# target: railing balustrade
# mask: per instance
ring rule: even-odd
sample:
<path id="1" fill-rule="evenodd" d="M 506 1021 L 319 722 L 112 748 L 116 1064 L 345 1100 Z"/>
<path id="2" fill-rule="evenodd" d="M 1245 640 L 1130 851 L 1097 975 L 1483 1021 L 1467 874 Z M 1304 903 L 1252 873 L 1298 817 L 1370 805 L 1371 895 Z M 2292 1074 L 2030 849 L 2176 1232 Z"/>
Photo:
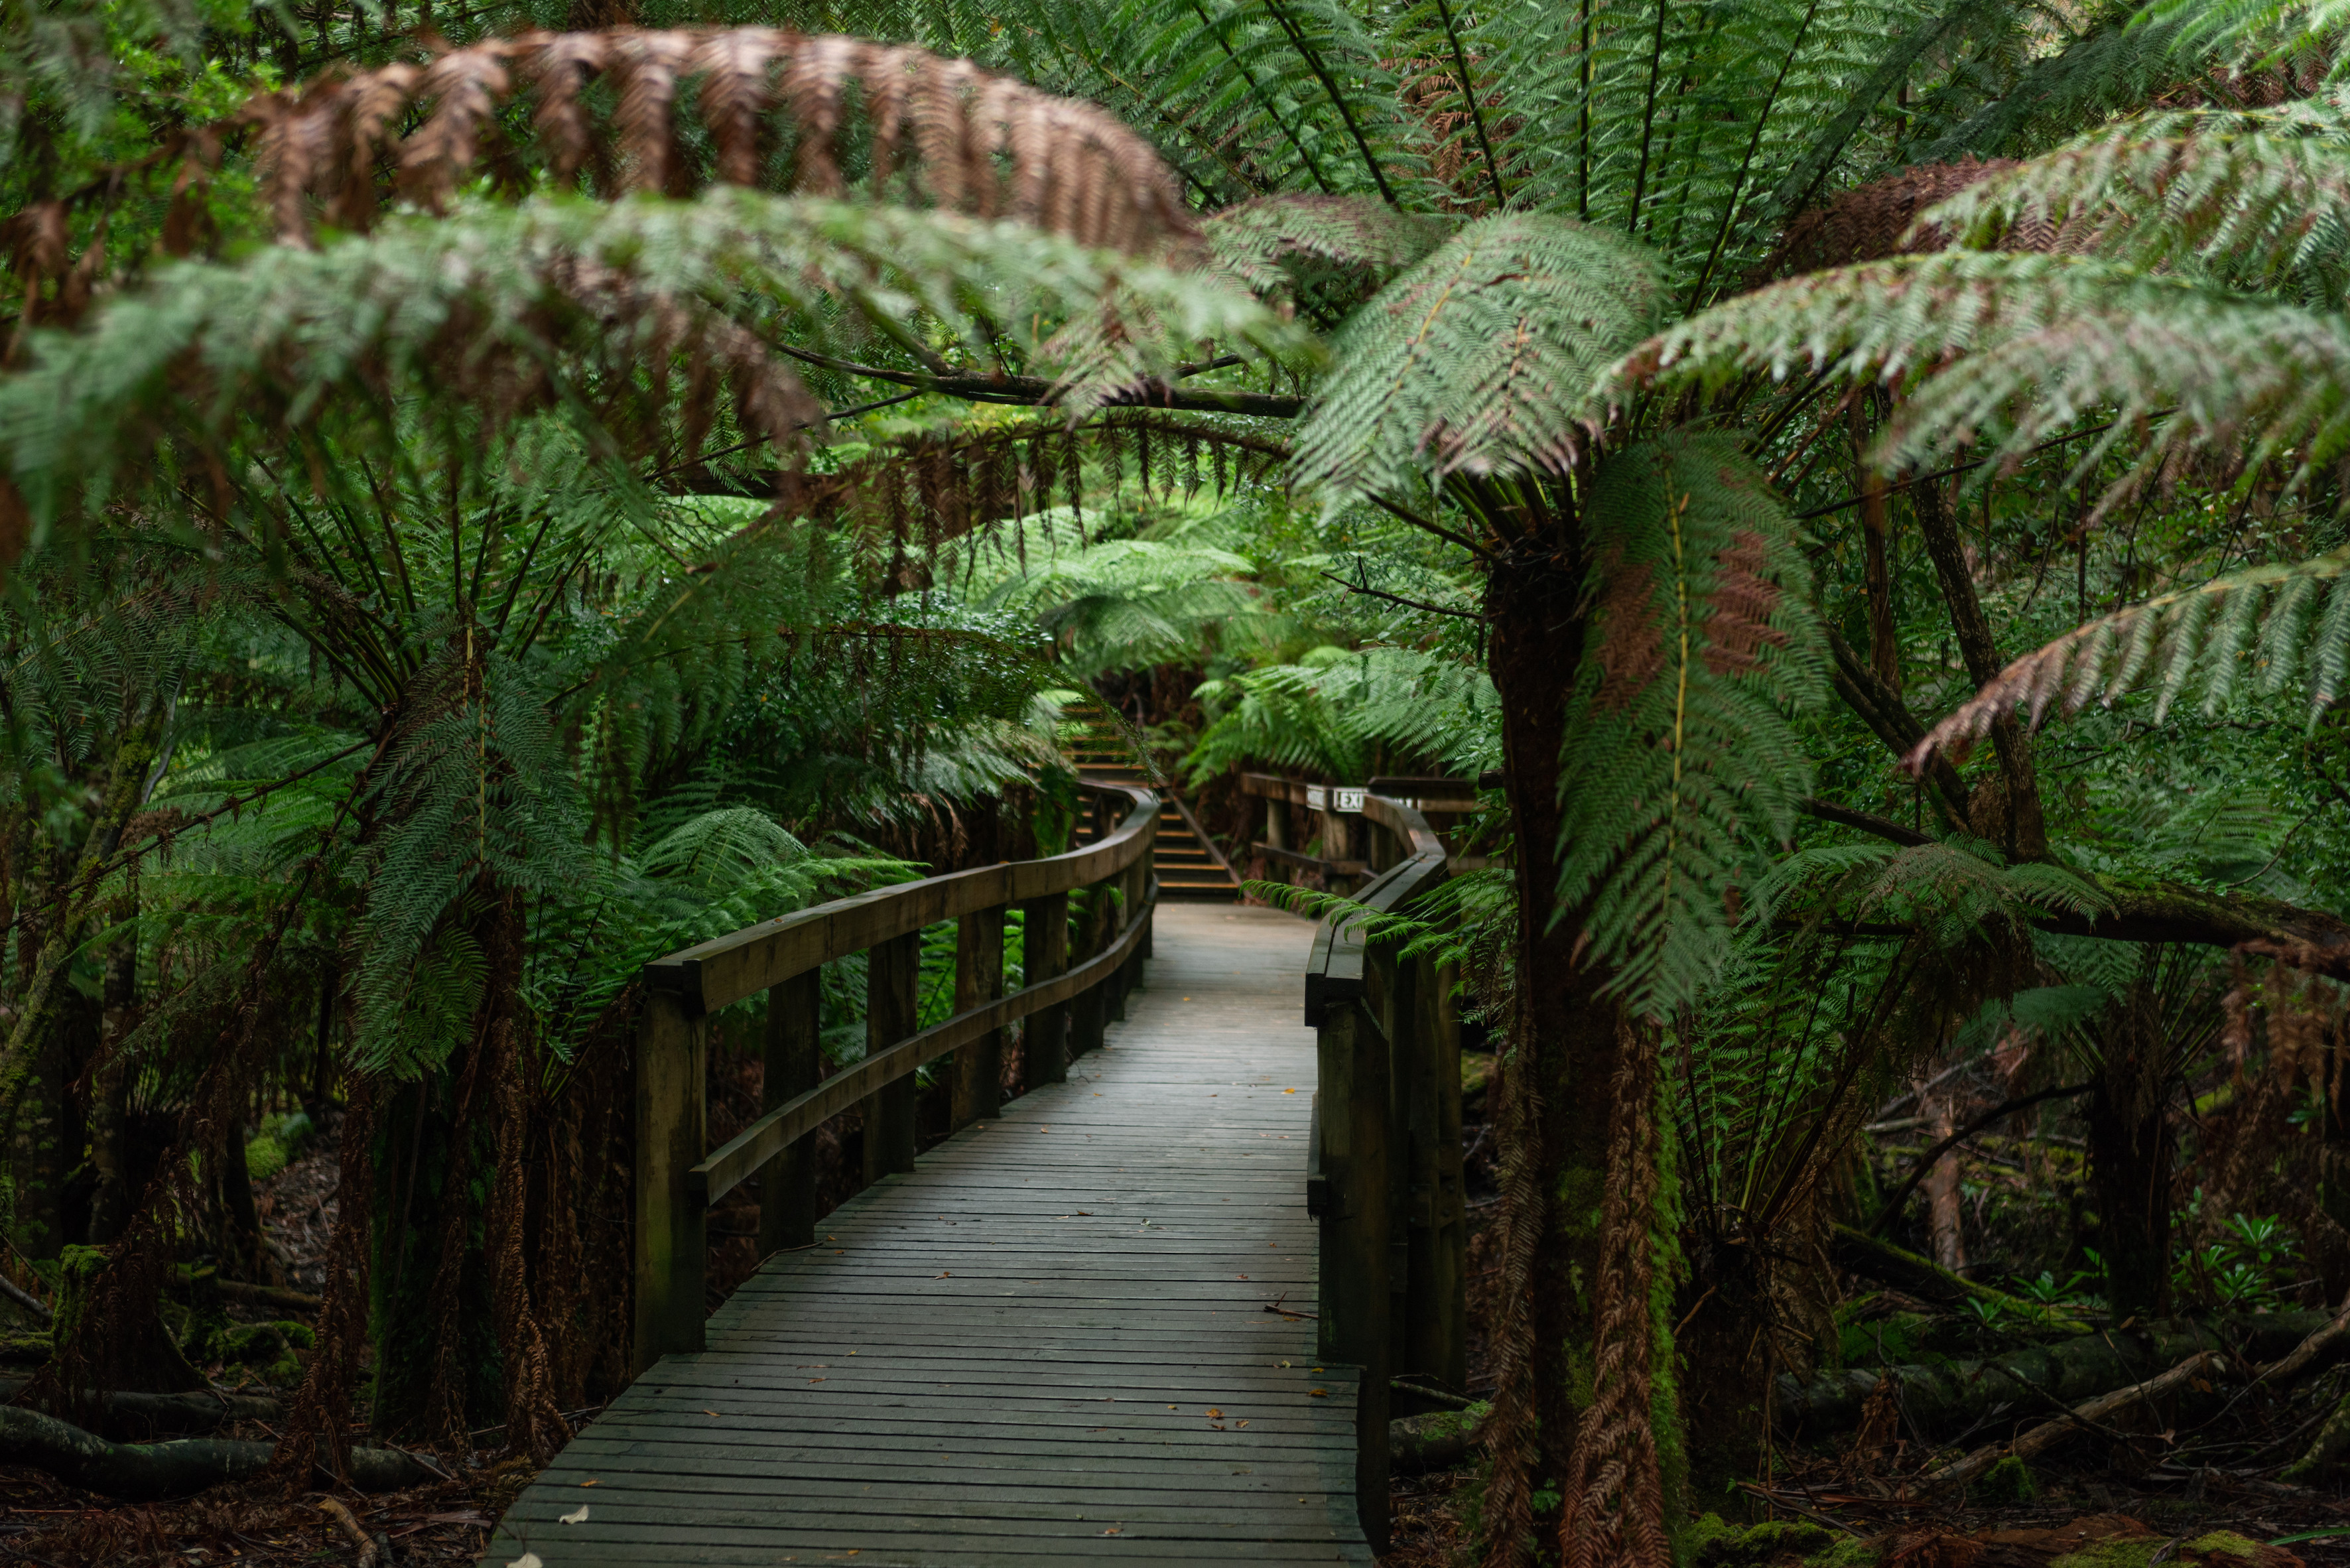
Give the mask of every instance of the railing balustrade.
<path id="1" fill-rule="evenodd" d="M 914 1168 L 917 1068 L 951 1052 L 951 1120 L 954 1130 L 997 1115 L 1005 1025 L 1027 1018 L 1024 1076 L 1028 1086 L 1065 1080 L 1070 1058 L 1100 1046 L 1105 1022 L 1118 1017 L 1149 950 L 1152 846 L 1159 805 L 1149 789 L 1091 783 L 1101 836 L 1063 855 L 958 872 L 867 892 L 777 918 L 650 962 L 637 1058 L 634 1366 L 639 1376 L 663 1355 L 704 1349 L 708 1210 L 745 1180 L 761 1178 L 761 1253 L 814 1241 L 816 1174 L 806 1140 L 829 1117 L 862 1106 L 865 1179 Z M 763 990 L 768 993 L 764 1115 L 720 1148 L 707 1147 L 707 1043 L 710 1015 Z M 819 1082 L 820 968 L 860 951 L 868 953 L 867 1056 Z M 955 1013 L 930 1029 L 918 1028 L 919 947 L 924 927 L 957 921 Z M 1003 929 L 1008 910 L 1023 909 L 1024 986 L 1003 995 Z M 1070 895 L 1092 888 L 1074 952 L 1069 935 Z M 1113 827 L 1101 807 L 1128 807 Z"/>
<path id="2" fill-rule="evenodd" d="M 1357 915 L 1326 919 L 1317 931 L 1305 983 L 1305 1021 L 1317 1031 L 1318 1079 L 1308 1147 L 1307 1203 L 1319 1223 L 1318 1355 L 1360 1366 L 1357 1483 L 1362 1528 L 1377 1552 L 1387 1543 L 1390 1380 L 1404 1376 L 1460 1393 L 1466 1380 L 1466 1212 L 1462 1177 L 1461 1036 L 1452 975 L 1424 954 L 1405 959 L 1397 941 L 1369 940 Z M 1415 803 L 1367 791 L 1361 806 L 1373 877 L 1356 898 L 1379 912 L 1399 910 L 1446 880 L 1447 849 Z"/>

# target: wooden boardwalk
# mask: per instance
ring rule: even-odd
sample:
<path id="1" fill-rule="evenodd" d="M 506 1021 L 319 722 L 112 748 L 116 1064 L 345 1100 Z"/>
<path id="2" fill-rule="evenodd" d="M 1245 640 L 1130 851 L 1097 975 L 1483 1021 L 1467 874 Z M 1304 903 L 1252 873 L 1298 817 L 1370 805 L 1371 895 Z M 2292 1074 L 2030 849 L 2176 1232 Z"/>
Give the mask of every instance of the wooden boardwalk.
<path id="1" fill-rule="evenodd" d="M 1313 928 L 1278 912 L 1222 905 L 1160 905 L 1147 981 L 1101 1051 L 1078 1058 L 1066 1084 L 1040 1088 L 922 1157 L 917 1173 L 887 1178 L 823 1221 L 818 1248 L 775 1258 L 712 1318 L 705 1353 L 666 1357 L 581 1435 L 514 1505 L 484 1560 L 501 1565 L 534 1552 L 546 1568 L 589 1564 L 968 1563 L 1370 1563 L 1356 1518 L 1353 1372 L 1314 1361 L 1314 1323 L 1265 1311 L 1268 1302 L 1315 1311 L 1315 1231 L 1305 1207 L 1305 1167 L 1315 1054 L 1297 1002 Z"/>

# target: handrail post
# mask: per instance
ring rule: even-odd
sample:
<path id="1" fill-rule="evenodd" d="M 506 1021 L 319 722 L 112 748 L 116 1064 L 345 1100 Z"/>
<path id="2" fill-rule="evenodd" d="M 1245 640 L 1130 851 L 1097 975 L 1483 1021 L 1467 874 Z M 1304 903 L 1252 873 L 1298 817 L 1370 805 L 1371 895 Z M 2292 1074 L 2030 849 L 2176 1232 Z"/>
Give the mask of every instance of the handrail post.
<path id="1" fill-rule="evenodd" d="M 958 919 L 954 1008 L 957 1012 L 969 1011 L 1003 996 L 1005 907 L 997 906 Z M 950 1123 L 956 1131 L 977 1121 L 995 1118 L 1000 1108 L 1003 1069 L 1003 1031 L 997 1028 L 962 1047 L 956 1054 Z"/>
<path id="2" fill-rule="evenodd" d="M 639 1376 L 666 1353 L 699 1353 L 704 1346 L 706 1256 L 706 1205 L 686 1179 L 704 1157 L 706 1146 L 706 1017 L 690 1008 L 683 995 L 656 987 L 649 990 L 639 1031 L 636 1066 L 634 1303 L 633 1362 Z"/>
<path id="3" fill-rule="evenodd" d="M 1065 973 L 1068 967 L 1068 897 L 1064 891 L 1026 901 L 1023 906 L 1024 984 L 1035 985 Z M 1042 1008 L 1025 1021 L 1024 1089 L 1066 1081 L 1067 1064 L 1066 1003 Z"/>
<path id="4" fill-rule="evenodd" d="M 1322 1170 L 1327 1195 L 1321 1220 L 1318 1355 L 1325 1359 L 1361 1367 L 1357 1407 L 1357 1495 L 1361 1527 L 1374 1554 L 1386 1551 L 1388 1527 L 1390 1303 L 1388 1139 L 1389 1107 L 1388 1045 L 1362 1001 L 1349 999 L 1328 1006 L 1317 1029 Z"/>
<path id="5" fill-rule="evenodd" d="M 915 1033 L 919 1028 L 918 1003 L 920 934 L 918 929 L 882 940 L 868 950 L 868 1054 L 875 1054 Z M 886 1174 L 913 1171 L 915 1164 L 917 1084 L 911 1074 L 882 1086 L 865 1103 L 863 1178 L 868 1185 Z"/>
<path id="6" fill-rule="evenodd" d="M 818 1080 L 821 992 L 821 971 L 811 970 L 769 988 L 762 1103 L 763 1115 L 815 1087 Z M 806 1245 L 813 1241 L 816 1215 L 816 1174 L 813 1146 L 802 1139 L 789 1146 L 767 1164 L 761 1178 L 759 1251 L 762 1258 L 780 1250 Z"/>
<path id="7" fill-rule="evenodd" d="M 1421 967 L 1419 1014 L 1434 1090 L 1431 1223 L 1426 1285 L 1415 1314 L 1421 1338 L 1414 1358 L 1451 1391 L 1467 1391 L 1466 1202 L 1462 1156 L 1461 1034 L 1454 968 L 1424 956 L 1418 961 Z"/>
<path id="8" fill-rule="evenodd" d="M 1105 985 L 1097 982 L 1073 998 L 1069 1003 L 1066 1054 L 1069 1061 L 1102 1046 L 1107 998 Z M 1110 880 L 1090 886 L 1076 951 L 1070 956 L 1072 965 L 1089 960 L 1105 950 L 1111 910 Z"/>

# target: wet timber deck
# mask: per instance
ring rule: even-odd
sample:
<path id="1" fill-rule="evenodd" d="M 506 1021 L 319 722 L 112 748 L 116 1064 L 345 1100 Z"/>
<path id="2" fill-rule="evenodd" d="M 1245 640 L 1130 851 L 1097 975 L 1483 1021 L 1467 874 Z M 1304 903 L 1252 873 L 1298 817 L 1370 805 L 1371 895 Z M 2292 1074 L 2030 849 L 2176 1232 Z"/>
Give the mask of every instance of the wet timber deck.
<path id="1" fill-rule="evenodd" d="M 1101 1052 L 1078 1058 L 1066 1083 L 1031 1093 L 852 1200 L 822 1223 L 828 1245 L 773 1259 L 712 1317 L 705 1353 L 668 1357 L 586 1429 L 512 1508 L 484 1561 L 502 1565 L 532 1552 L 548 1568 L 594 1564 L 898 1564 L 1369 1563 L 1354 1515 L 1351 1371 L 1315 1368 L 1313 1324 L 1263 1311 L 1270 1301 L 1314 1311 L 1315 1235 L 1303 1199 L 1315 1037 L 1300 1022 L 1300 981 L 1313 928 L 1275 911 L 1222 905 L 1160 905 L 1147 978 Z"/>

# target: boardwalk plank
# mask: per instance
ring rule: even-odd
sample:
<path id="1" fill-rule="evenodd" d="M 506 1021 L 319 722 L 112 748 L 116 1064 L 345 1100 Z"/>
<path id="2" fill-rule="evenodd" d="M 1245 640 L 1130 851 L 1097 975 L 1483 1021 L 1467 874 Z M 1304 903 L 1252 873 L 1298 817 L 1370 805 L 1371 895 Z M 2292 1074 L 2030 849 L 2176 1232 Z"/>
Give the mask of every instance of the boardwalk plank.
<path id="1" fill-rule="evenodd" d="M 1313 1312 L 1316 1252 L 1302 1182 L 1315 1055 L 1295 1002 L 1311 928 L 1275 912 L 1201 904 L 1161 908 L 1148 981 L 1103 1048 L 1073 1063 L 1068 1080 L 1014 1102 L 826 1218 L 816 1246 L 774 1257 L 711 1318 L 707 1352 L 667 1358 L 579 1436 L 508 1511 L 484 1561 L 502 1565 L 533 1551 L 547 1568 L 653 1563 L 711 1568 L 824 1562 L 971 1568 L 1032 1563 L 1369 1563 L 1353 1515 L 1353 1369 L 1315 1363 L 1313 1321 L 1265 1311 L 1268 1302 Z"/>

